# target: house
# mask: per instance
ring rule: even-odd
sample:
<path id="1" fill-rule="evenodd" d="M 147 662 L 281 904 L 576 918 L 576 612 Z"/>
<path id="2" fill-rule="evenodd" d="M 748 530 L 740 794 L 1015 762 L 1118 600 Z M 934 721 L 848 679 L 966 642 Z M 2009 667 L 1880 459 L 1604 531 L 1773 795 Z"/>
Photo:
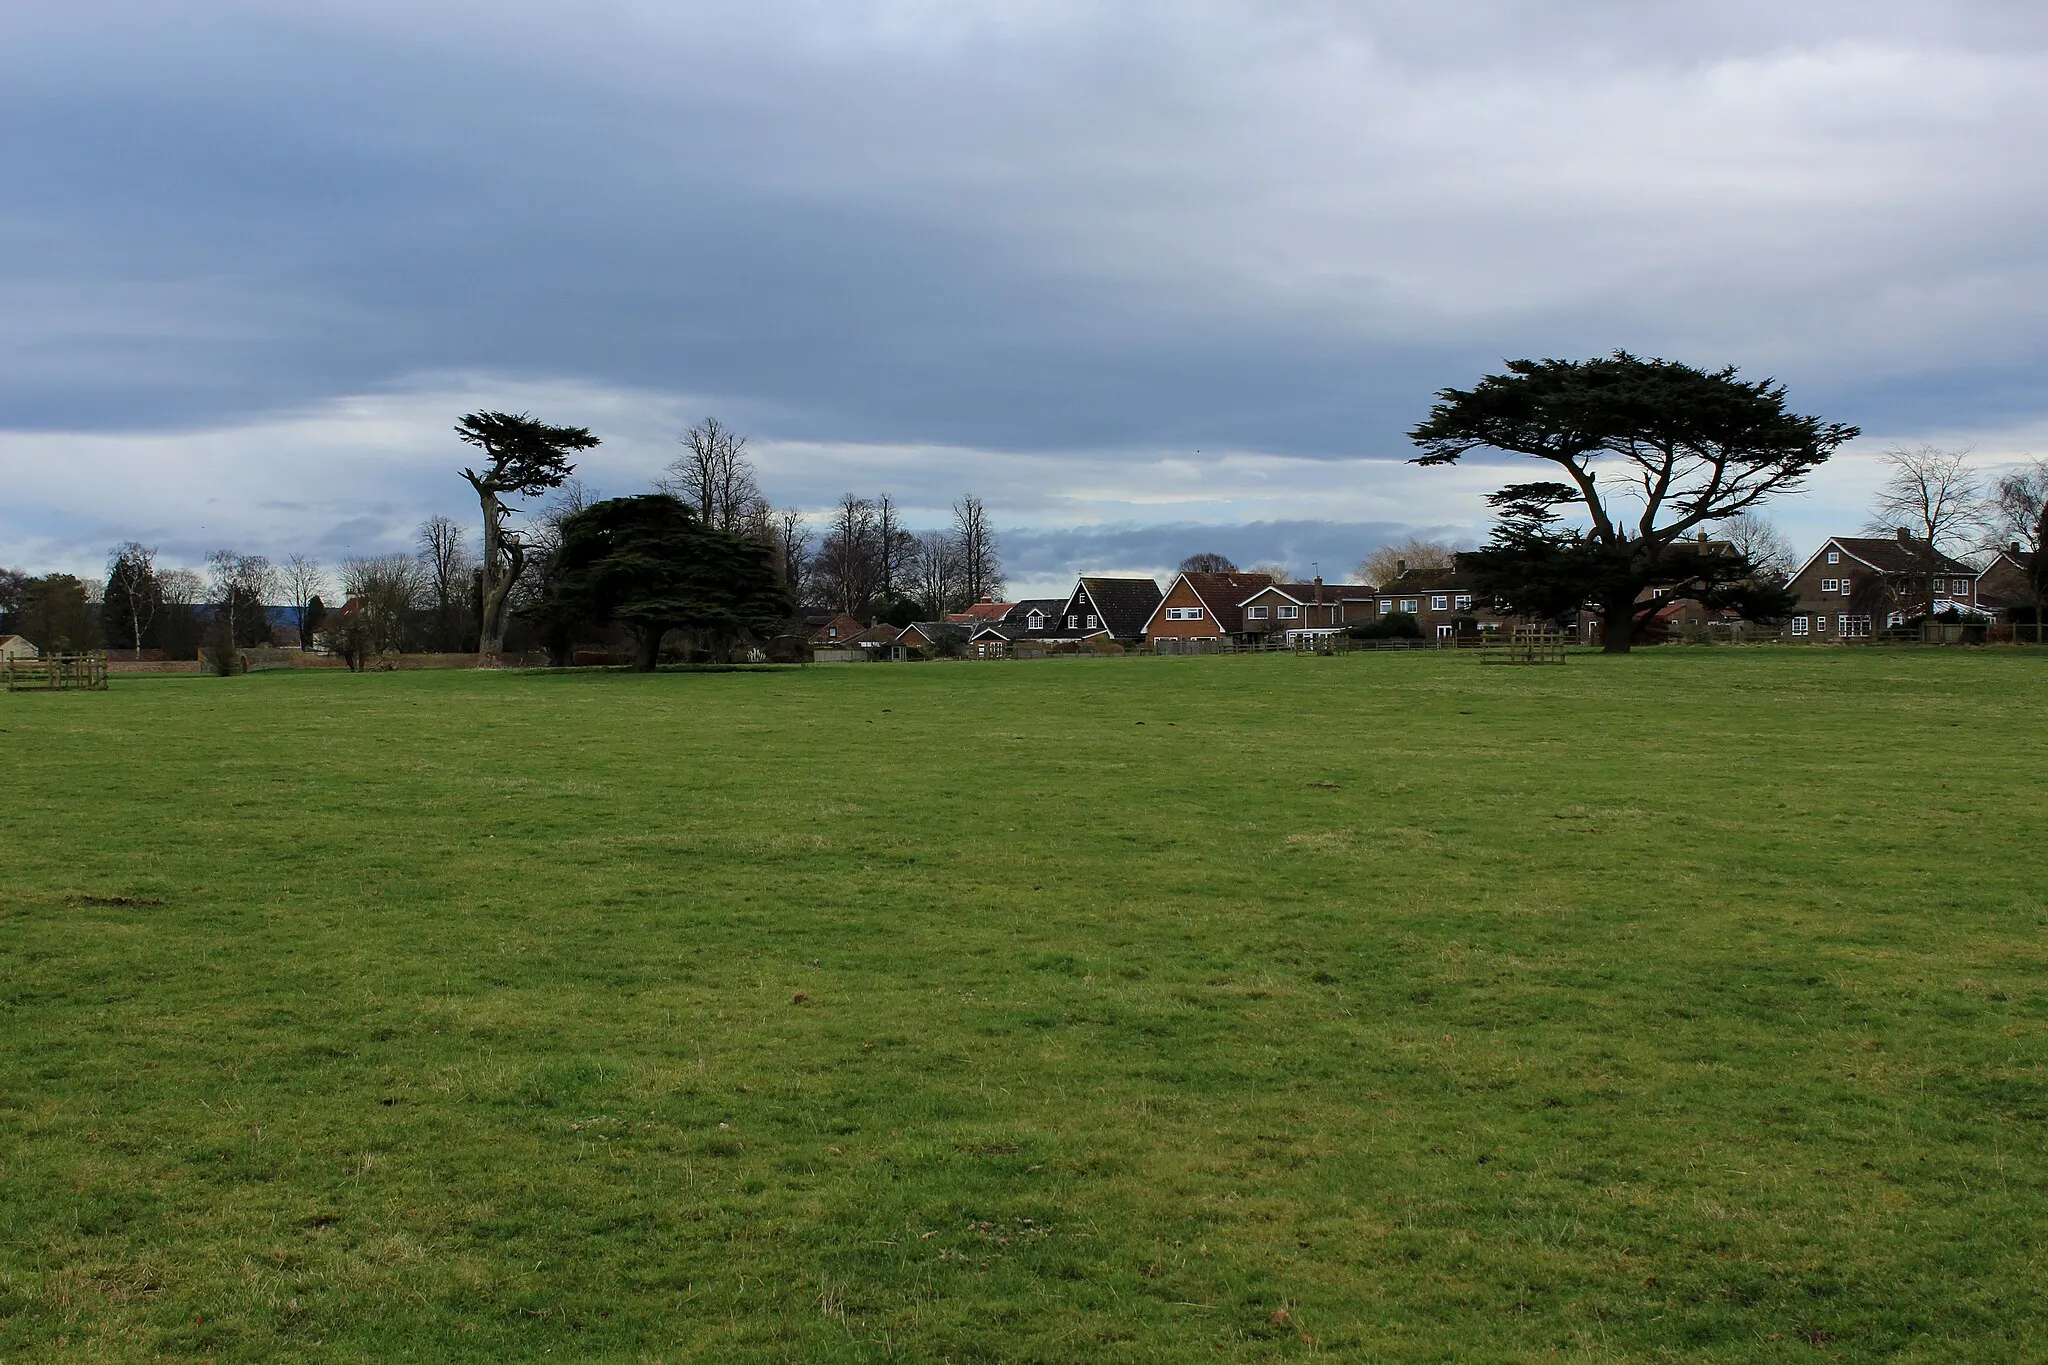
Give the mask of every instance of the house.
<path id="1" fill-rule="evenodd" d="M 833 648 L 843 648 L 852 647 L 852 641 L 862 633 L 864 628 L 859 621 L 844 613 L 839 613 L 812 632 L 810 642 L 814 647 Z"/>
<path id="2" fill-rule="evenodd" d="M 1982 571 L 1977 584 L 1977 604 L 1983 610 L 1991 613 L 2005 624 L 2039 622 L 2039 607 L 2032 579 L 2034 552 L 2023 550 L 2018 542 L 2013 542 L 1997 553 Z M 2021 633 L 2024 638 L 2033 638 L 2030 631 Z"/>
<path id="3" fill-rule="evenodd" d="M 1309 583 L 1272 583 L 1256 590 L 1238 604 L 1243 614 L 1243 633 L 1251 639 L 1262 639 L 1283 631 L 1290 643 L 1304 636 L 1331 635 L 1351 624 L 1376 619 L 1375 594 L 1370 585 L 1326 584 L 1319 576 Z"/>
<path id="4" fill-rule="evenodd" d="M 40 658 L 39 648 L 22 636 L 15 634 L 0 635 L 0 662 L 13 660 L 32 661 Z"/>
<path id="5" fill-rule="evenodd" d="M 968 635 L 960 627 L 941 622 L 914 622 L 903 630 L 896 642 L 906 649 L 928 650 L 947 638 L 964 642 Z"/>
<path id="6" fill-rule="evenodd" d="M 1149 616 L 1143 628 L 1143 641 L 1159 653 L 1195 653 L 1212 651 L 1227 643 L 1243 643 L 1244 634 L 1243 602 L 1261 590 L 1275 586 L 1275 580 L 1268 574 L 1243 572 L 1209 573 L 1185 571 L 1178 573 Z"/>
<path id="7" fill-rule="evenodd" d="M 850 643 L 857 648 L 872 649 L 897 645 L 905 629 L 886 622 L 879 622 L 853 636 Z"/>
<path id="8" fill-rule="evenodd" d="M 1798 599 L 1787 625 L 1787 636 L 1793 640 L 1818 641 L 1868 638 L 1876 632 L 1928 614 L 1987 615 L 1978 603 L 1977 570 L 1944 554 L 1900 528 L 1893 537 L 1832 537 L 1825 541 L 1795 574 L 1788 586 Z"/>
<path id="9" fill-rule="evenodd" d="M 983 625 L 1002 621 L 1019 604 L 1011 603 L 997 603 L 985 597 L 963 611 L 950 614 L 946 619 L 947 624 L 961 626 L 972 631 Z"/>
<path id="10" fill-rule="evenodd" d="M 1401 563 L 1395 577 L 1377 589 L 1377 620 L 1399 613 L 1415 617 L 1424 639 L 1449 639 L 1461 634 L 1494 632 L 1512 624 L 1512 619 L 1493 611 L 1490 600 L 1479 592 L 1470 578 L 1457 570 L 1409 570 Z"/>
<path id="11" fill-rule="evenodd" d="M 1163 598 L 1156 581 L 1148 577 L 1125 578 L 1098 576 L 1081 576 L 1069 596 L 1058 605 L 1046 627 L 1048 634 L 1066 640 L 1093 639 L 1106 632 L 1110 639 L 1133 645 L 1143 639 L 1148 621 Z"/>

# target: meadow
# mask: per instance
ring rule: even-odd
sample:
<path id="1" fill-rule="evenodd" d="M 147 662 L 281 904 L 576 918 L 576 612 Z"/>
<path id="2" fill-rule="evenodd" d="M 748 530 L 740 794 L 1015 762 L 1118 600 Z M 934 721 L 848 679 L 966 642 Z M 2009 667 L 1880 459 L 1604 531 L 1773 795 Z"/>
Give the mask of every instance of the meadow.
<path id="1" fill-rule="evenodd" d="M 0 1360 L 759 1360 L 2002 1361 L 2048 1358 L 2048 856 L 2048 658 L 2038 653 L 1755 647 L 1574 656 L 1564 668 L 1496 668 L 1454 655 L 1074 660 L 681 673 L 307 673 L 117 679 L 108 694 L 0 695 Z"/>

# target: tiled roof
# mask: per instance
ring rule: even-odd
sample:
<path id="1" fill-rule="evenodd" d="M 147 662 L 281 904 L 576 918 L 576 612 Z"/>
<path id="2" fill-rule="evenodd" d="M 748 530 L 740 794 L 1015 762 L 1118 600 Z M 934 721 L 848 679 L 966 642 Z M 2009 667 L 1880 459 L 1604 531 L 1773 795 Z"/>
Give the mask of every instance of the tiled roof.
<path id="1" fill-rule="evenodd" d="M 1230 634 L 1243 629 L 1242 613 L 1239 604 L 1261 589 L 1276 585 L 1271 575 L 1250 572 L 1204 573 L 1188 572 L 1180 575 L 1202 600 L 1209 610 L 1211 618 L 1219 631 Z"/>
<path id="2" fill-rule="evenodd" d="M 1162 599 L 1162 594 L 1155 580 L 1148 578 L 1117 578 L 1084 576 L 1080 580 L 1103 623 L 1114 637 L 1134 638 L 1142 634 L 1146 623 Z"/>
<path id="3" fill-rule="evenodd" d="M 1903 540 L 1895 537 L 1831 537 L 1831 542 L 1847 553 L 1884 572 L 1893 573 L 1917 573 L 1926 571 L 1928 546 L 1924 540 Z M 1945 574 L 1976 575 L 1977 569 L 1936 551 L 1933 562 L 1934 571 Z"/>

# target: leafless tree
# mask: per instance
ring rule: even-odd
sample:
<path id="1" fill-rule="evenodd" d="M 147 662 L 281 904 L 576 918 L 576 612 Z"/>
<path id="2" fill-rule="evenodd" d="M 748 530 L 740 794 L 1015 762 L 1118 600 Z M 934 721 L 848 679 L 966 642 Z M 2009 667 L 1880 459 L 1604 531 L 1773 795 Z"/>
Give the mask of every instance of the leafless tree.
<path id="1" fill-rule="evenodd" d="M 175 568 L 159 571 L 157 578 L 160 599 L 166 605 L 187 607 L 196 605 L 204 600 L 205 583 L 200 574 L 190 569 Z"/>
<path id="2" fill-rule="evenodd" d="M 421 523 L 416 533 L 419 562 L 426 574 L 433 596 L 434 639 L 432 648 L 444 650 L 453 648 L 463 629 L 464 601 L 470 587 L 473 569 L 465 544 L 465 530 L 457 521 L 444 515 L 436 515 Z"/>
<path id="3" fill-rule="evenodd" d="M 1924 444 L 1915 448 L 1892 447 L 1880 458 L 1888 473 L 1873 499 L 1868 530 L 1881 535 L 1904 529 L 1918 544 L 1919 567 L 1916 588 L 1931 606 L 1934 599 L 1932 584 L 1943 555 L 1959 556 L 1971 553 L 1981 544 L 1993 508 L 1978 471 L 1969 463 L 1970 449 L 1947 450 Z"/>
<path id="4" fill-rule="evenodd" d="M 1003 590 L 1004 583 L 996 536 L 980 499 L 970 494 L 955 502 L 952 534 L 959 559 L 962 591 L 969 603 L 997 597 Z"/>
<path id="5" fill-rule="evenodd" d="M 2023 552 L 2041 549 L 2037 542 L 2044 508 L 2048 506 L 2048 460 L 2031 458 L 1999 477 L 1992 491 L 1991 527 L 1993 548 L 2006 548 L 2017 543 Z"/>
<path id="6" fill-rule="evenodd" d="M 1362 582 L 1376 586 L 1388 584 L 1404 571 L 1431 574 L 1448 572 L 1455 568 L 1456 549 L 1449 543 L 1412 537 L 1378 547 L 1356 566 L 1356 573 Z"/>
<path id="7" fill-rule="evenodd" d="M 1277 582 L 1290 581 L 1290 571 L 1282 564 L 1270 561 L 1251 565 L 1245 572 L 1251 574 L 1262 574 Z"/>
<path id="8" fill-rule="evenodd" d="M 303 554 L 294 554 L 287 559 L 279 572 L 279 585 L 295 609 L 301 648 L 309 648 L 312 644 L 306 624 L 310 602 L 326 590 L 325 572 L 317 559 Z"/>
<path id="9" fill-rule="evenodd" d="M 416 557 L 403 554 L 390 554 L 381 556 L 349 558 L 341 566 L 342 588 L 368 633 L 368 648 L 375 655 L 402 649 L 411 618 L 431 601 L 432 588 L 427 571 Z"/>
<path id="10" fill-rule="evenodd" d="M 1717 528 L 1720 538 L 1726 541 L 1756 569 L 1759 581 L 1780 587 L 1787 584 L 1798 566 L 1790 542 L 1771 521 L 1757 513 L 1742 513 L 1723 522 Z"/>
<path id="11" fill-rule="evenodd" d="M 943 620 L 947 614 L 965 605 L 961 562 L 955 539 L 943 531 L 930 530 L 915 537 L 915 548 L 910 560 L 910 590 L 932 620 Z"/>
<path id="12" fill-rule="evenodd" d="M 236 646 L 255 633 L 255 623 L 249 618 L 252 613 L 261 613 L 264 604 L 275 588 L 275 571 L 267 557 L 244 555 L 220 549 L 208 556 L 210 596 L 217 612 L 223 614 L 226 632 Z"/>
<path id="13" fill-rule="evenodd" d="M 916 537 L 901 526 L 893 501 L 886 492 L 875 500 L 874 550 L 879 595 L 894 597 L 900 593 L 905 572 L 916 552 Z"/>
<path id="14" fill-rule="evenodd" d="M 680 439 L 685 452 L 669 464 L 657 487 L 691 506 L 707 526 L 739 534 L 765 507 L 754 469 L 745 452 L 747 438 L 732 431 L 713 416 L 688 429 Z"/>
<path id="15" fill-rule="evenodd" d="M 850 491 L 839 502 L 825 531 L 814 567 L 814 578 L 829 604 L 850 615 L 863 618 L 879 588 L 879 570 L 875 545 L 876 521 L 874 505 Z"/>
<path id="16" fill-rule="evenodd" d="M 1189 573 L 1231 573 L 1237 571 L 1237 565 L 1226 556 L 1215 552 L 1198 552 L 1187 557 L 1179 564 L 1179 571 Z"/>
<path id="17" fill-rule="evenodd" d="M 801 510 L 793 507 L 773 511 L 769 521 L 780 576 L 784 582 L 795 587 L 804 584 L 810 557 L 810 531 L 807 517 Z"/>

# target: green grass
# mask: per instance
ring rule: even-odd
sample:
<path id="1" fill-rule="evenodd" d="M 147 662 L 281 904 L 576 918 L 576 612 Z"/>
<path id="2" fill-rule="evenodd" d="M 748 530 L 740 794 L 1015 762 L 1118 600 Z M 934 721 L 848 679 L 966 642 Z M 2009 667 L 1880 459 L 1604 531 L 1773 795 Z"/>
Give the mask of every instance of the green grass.
<path id="1" fill-rule="evenodd" d="M 0 1360 L 704 1359 L 2020 1360 L 2046 1357 L 2048 659 L 2018 652 L 1675 649 L 1546 669 L 1483 668 L 1470 656 L 1063 661 L 672 675 L 437 673 L 118 679 L 108 695 L 0 695 Z"/>

